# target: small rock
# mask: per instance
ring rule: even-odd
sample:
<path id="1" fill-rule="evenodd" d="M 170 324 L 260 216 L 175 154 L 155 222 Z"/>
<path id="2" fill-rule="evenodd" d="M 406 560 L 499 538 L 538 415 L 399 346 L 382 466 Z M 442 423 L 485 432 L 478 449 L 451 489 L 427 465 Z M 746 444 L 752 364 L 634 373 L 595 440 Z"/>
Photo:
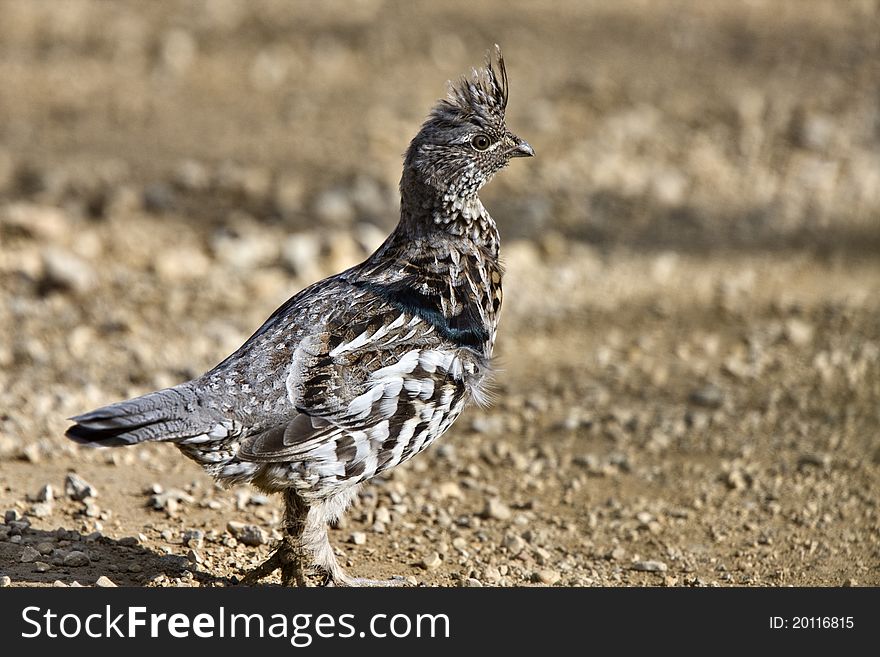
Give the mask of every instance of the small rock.
<path id="1" fill-rule="evenodd" d="M 202 530 L 196 529 L 188 529 L 183 532 L 182 539 L 184 545 L 195 549 L 199 549 L 203 547 L 205 534 Z"/>
<path id="2" fill-rule="evenodd" d="M 643 561 L 637 561 L 632 564 L 632 569 L 637 571 L 648 572 L 667 572 L 667 566 L 664 562 L 649 560 L 645 560 Z"/>
<path id="3" fill-rule="evenodd" d="M 258 546 L 266 543 L 266 538 L 263 531 L 260 527 L 253 525 L 235 521 L 231 521 L 227 523 L 227 531 L 242 544 L 249 546 Z"/>
<path id="4" fill-rule="evenodd" d="M 35 561 L 41 556 L 39 552 L 31 546 L 25 546 L 22 552 L 20 557 L 20 561 L 24 563 L 30 563 Z"/>
<path id="5" fill-rule="evenodd" d="M 80 293 L 85 293 L 92 289 L 95 281 L 95 276 L 91 267 L 85 262 L 71 253 L 55 248 L 47 248 L 42 254 L 44 284 L 51 288 L 57 288 Z"/>
<path id="6" fill-rule="evenodd" d="M 610 553 L 610 558 L 617 561 L 623 560 L 625 558 L 626 552 L 623 547 L 617 546 Z"/>
<path id="7" fill-rule="evenodd" d="M 169 489 L 169 490 L 152 494 L 149 502 L 151 507 L 157 510 L 165 510 L 170 516 L 177 512 L 180 503 L 183 502 L 191 504 L 195 501 L 193 497 L 182 491 L 175 489 Z"/>
<path id="8" fill-rule="evenodd" d="M 499 520 L 508 520 L 512 517 L 512 513 L 509 507 L 502 502 L 497 498 L 493 498 L 488 501 L 481 517 Z"/>
<path id="9" fill-rule="evenodd" d="M 55 580 L 53 583 L 53 587 L 60 588 L 65 588 L 69 585 L 60 580 Z"/>
<path id="10" fill-rule="evenodd" d="M 18 521 L 22 518 L 21 514 L 18 510 L 14 509 L 10 509 L 5 511 L 4 516 L 4 523 L 10 523 Z"/>
<path id="11" fill-rule="evenodd" d="M 53 510 L 53 505 L 48 502 L 39 502 L 31 506 L 29 513 L 35 517 L 39 518 L 43 518 L 47 517 L 52 514 Z"/>
<path id="12" fill-rule="evenodd" d="M 431 552 L 422 560 L 420 564 L 424 569 L 429 570 L 433 570 L 437 568 L 442 564 L 442 560 L 440 556 L 437 552 Z"/>
<path id="13" fill-rule="evenodd" d="M 538 582 L 548 586 L 552 586 L 560 580 L 561 576 L 557 571 L 550 569 L 541 569 L 534 574 L 534 579 Z"/>
<path id="14" fill-rule="evenodd" d="M 49 503 L 53 502 L 54 498 L 54 492 L 53 488 L 51 484 L 45 484 L 36 495 L 35 500 L 37 502 L 44 502 Z"/>
<path id="15" fill-rule="evenodd" d="M 482 571 L 481 575 L 482 579 L 490 583 L 497 583 L 502 579 L 502 575 L 499 569 L 494 566 L 486 566 Z"/>
<path id="16" fill-rule="evenodd" d="M 117 542 L 119 545 L 127 547 L 134 547 L 139 545 L 139 541 L 138 537 L 132 536 L 128 536 L 124 537 L 121 537 Z"/>
<path id="17" fill-rule="evenodd" d="M 526 545 L 525 541 L 520 536 L 513 534 L 508 534 L 503 538 L 502 544 L 509 552 L 511 556 L 517 556 L 525 549 Z"/>
<path id="18" fill-rule="evenodd" d="M 191 191 L 204 191 L 209 186 L 210 180 L 210 176 L 206 167 L 201 163 L 191 159 L 187 159 L 179 163 L 174 171 L 173 178 L 174 182 L 179 188 Z"/>
<path id="19" fill-rule="evenodd" d="M 80 567 L 90 565 L 90 559 L 84 552 L 75 550 L 66 555 L 63 560 L 63 565 L 70 567 Z"/>
<path id="20" fill-rule="evenodd" d="M 81 501 L 98 496 L 96 488 L 77 474 L 70 472 L 65 476 L 65 492 L 67 496 L 74 500 Z"/>
<path id="21" fill-rule="evenodd" d="M 751 477 L 746 472 L 739 468 L 735 468 L 728 473 L 725 480 L 728 487 L 734 490 L 744 490 L 750 487 Z"/>
<path id="22" fill-rule="evenodd" d="M 134 573 L 138 573 L 142 572 L 143 568 L 140 564 L 136 563 L 132 563 L 127 567 L 128 572 Z"/>
<path id="23" fill-rule="evenodd" d="M 356 545 L 364 545 L 367 540 L 367 535 L 363 532 L 353 532 L 350 537 L 349 541 Z"/>
<path id="24" fill-rule="evenodd" d="M 814 332 L 813 326 L 797 318 L 791 318 L 786 322 L 784 332 L 785 338 L 792 344 L 799 347 L 806 346 L 812 341 Z"/>
<path id="25" fill-rule="evenodd" d="M 36 545 L 36 549 L 43 555 L 48 555 L 52 553 L 55 549 L 53 543 L 46 541 L 40 543 Z"/>
<path id="26" fill-rule="evenodd" d="M 458 483 L 451 481 L 441 483 L 437 487 L 436 492 L 440 499 L 454 498 L 459 499 L 463 498 L 463 493 Z"/>
<path id="27" fill-rule="evenodd" d="M 2 575 L 1 577 L 0 575 L 0 587 L 7 587 L 11 586 L 12 581 L 10 577 L 6 575 Z"/>
<path id="28" fill-rule="evenodd" d="M 118 587 L 115 583 L 106 576 L 102 575 L 96 580 L 95 585 L 99 587 Z"/>
<path id="29" fill-rule="evenodd" d="M 45 562 L 39 561 L 34 562 L 34 567 L 36 571 L 42 573 L 46 572 L 51 569 L 51 565 Z"/>
<path id="30" fill-rule="evenodd" d="M 463 582 L 463 586 L 468 587 L 483 587 L 483 584 L 478 579 L 471 577 L 467 577 Z"/>
<path id="31" fill-rule="evenodd" d="M 201 249 L 187 246 L 173 246 L 158 252 L 153 259 L 153 269 L 160 277 L 167 281 L 190 280 L 197 279 L 205 276 L 210 271 L 210 261 Z"/>
<path id="32" fill-rule="evenodd" d="M 718 387 L 711 384 L 708 384 L 692 391 L 689 396 L 689 401 L 695 405 L 707 408 L 720 408 L 724 400 L 723 392 Z"/>
<path id="33" fill-rule="evenodd" d="M 831 458 L 825 454 L 808 453 L 801 455 L 798 459 L 797 464 L 798 470 L 803 470 L 809 467 L 814 467 L 822 469 L 827 469 L 831 463 Z"/>

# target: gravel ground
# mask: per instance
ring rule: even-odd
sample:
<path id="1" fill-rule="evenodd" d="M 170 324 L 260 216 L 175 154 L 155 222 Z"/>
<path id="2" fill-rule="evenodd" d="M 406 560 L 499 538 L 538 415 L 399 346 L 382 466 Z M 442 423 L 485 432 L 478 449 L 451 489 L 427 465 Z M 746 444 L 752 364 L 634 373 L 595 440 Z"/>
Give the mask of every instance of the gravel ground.
<path id="1" fill-rule="evenodd" d="M 467 410 L 448 434 L 427 452 L 367 486 L 330 538 L 352 574 L 436 586 L 880 586 L 880 155 L 877 109 L 877 3 L 771 3 L 749 3 L 749 10 L 714 1 L 699 3 L 560 3 L 553 13 L 514 3 L 446 4 L 363 2 L 344 14 L 316 9 L 292 19 L 288 3 L 191 3 L 176 13 L 161 3 L 0 3 L 0 485 L 0 586 L 227 586 L 267 556 L 278 536 L 281 501 L 248 488 L 222 489 L 168 444 L 100 451 L 78 447 L 62 438 L 68 415 L 197 376 L 233 350 L 286 298 L 312 281 L 355 263 L 378 244 L 393 224 L 401 152 L 446 78 L 474 63 L 494 40 L 504 44 L 512 83 L 510 123 L 540 154 L 500 175 L 483 197 L 501 227 L 507 272 L 494 405 Z"/>

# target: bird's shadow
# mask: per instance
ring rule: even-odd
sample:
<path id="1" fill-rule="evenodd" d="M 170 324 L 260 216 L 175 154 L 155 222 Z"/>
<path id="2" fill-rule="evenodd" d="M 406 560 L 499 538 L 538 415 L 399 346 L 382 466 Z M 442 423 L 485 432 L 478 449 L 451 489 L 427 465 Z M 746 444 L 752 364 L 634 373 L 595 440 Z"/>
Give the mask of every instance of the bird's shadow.
<path id="1" fill-rule="evenodd" d="M 236 578 L 217 577 L 203 570 L 184 556 L 160 553 L 145 547 L 130 539 L 115 539 L 105 536 L 83 536 L 73 530 L 60 529 L 49 531 L 28 527 L 19 529 L 22 542 L 0 541 L 0 574 L 10 576 L 13 585 L 51 585 L 57 581 L 70 586 L 75 582 L 83 586 L 94 585 L 101 576 L 105 576 L 118 586 L 145 586 L 164 575 L 170 580 L 180 579 L 183 583 L 196 581 L 203 586 L 230 586 L 238 583 Z M 72 552 L 79 552 L 86 556 L 70 556 Z M 39 552 L 37 557 L 28 547 Z"/>

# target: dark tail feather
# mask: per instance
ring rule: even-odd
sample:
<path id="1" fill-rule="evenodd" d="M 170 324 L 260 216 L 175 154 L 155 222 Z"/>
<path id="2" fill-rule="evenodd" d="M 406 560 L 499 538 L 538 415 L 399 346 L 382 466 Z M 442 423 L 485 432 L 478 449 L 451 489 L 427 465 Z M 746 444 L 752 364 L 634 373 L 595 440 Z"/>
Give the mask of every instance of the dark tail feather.
<path id="1" fill-rule="evenodd" d="M 155 392 L 136 398 L 116 403 L 70 418 L 75 424 L 66 431 L 66 437 L 78 443 L 99 446 L 124 446 L 148 441 L 171 440 L 193 436 L 201 432 L 196 429 L 200 424 L 193 416 L 193 411 L 199 407 L 194 402 L 194 391 L 186 384 Z"/>

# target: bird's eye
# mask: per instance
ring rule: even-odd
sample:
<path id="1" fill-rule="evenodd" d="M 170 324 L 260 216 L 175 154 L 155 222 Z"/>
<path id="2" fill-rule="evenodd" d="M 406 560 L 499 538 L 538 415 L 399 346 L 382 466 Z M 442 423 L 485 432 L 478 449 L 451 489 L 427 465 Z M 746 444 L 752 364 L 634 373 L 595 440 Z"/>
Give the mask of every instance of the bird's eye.
<path id="1" fill-rule="evenodd" d="M 480 151 L 484 151 L 488 149 L 490 145 L 490 140 L 486 135 L 482 134 L 478 134 L 471 139 L 471 144 L 476 150 Z"/>

